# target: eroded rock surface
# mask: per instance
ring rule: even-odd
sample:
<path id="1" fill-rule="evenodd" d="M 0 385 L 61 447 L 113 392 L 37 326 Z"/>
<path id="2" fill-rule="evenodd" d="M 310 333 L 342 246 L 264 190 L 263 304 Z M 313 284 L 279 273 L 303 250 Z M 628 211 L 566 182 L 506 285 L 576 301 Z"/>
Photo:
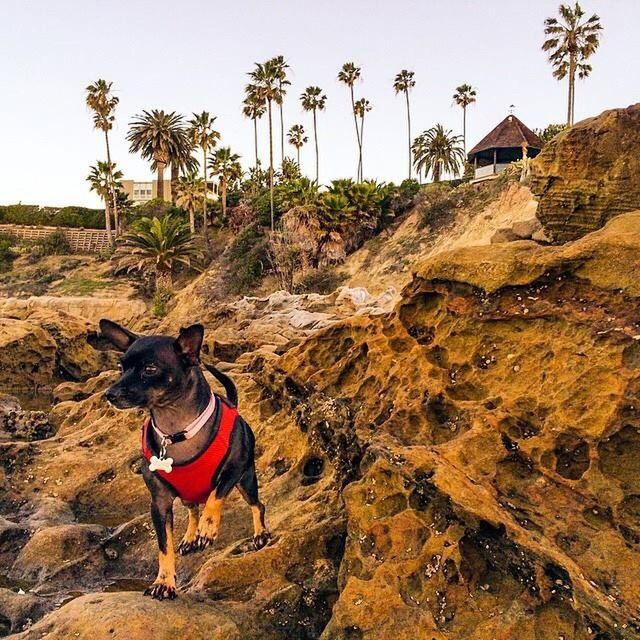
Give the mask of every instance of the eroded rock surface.
<path id="1" fill-rule="evenodd" d="M 51 418 L 57 433 L 46 440 L 0 442 L 0 460 L 5 476 L 0 501 L 0 556 L 10 594 L 0 593 L 0 614 L 22 640 L 46 638 L 248 638 L 282 640 L 456 639 L 605 640 L 640 637 L 640 328 L 637 310 L 640 299 L 640 212 L 616 217 L 603 229 L 562 247 L 519 241 L 440 253 L 418 265 L 396 308 L 360 315 L 357 307 L 340 317 L 338 295 L 330 307 L 306 306 L 304 312 L 333 314 L 323 329 L 292 327 L 289 302 L 249 300 L 246 315 L 210 316 L 222 355 L 240 389 L 240 408 L 256 432 L 258 474 L 273 541 L 258 553 L 250 549 L 250 513 L 235 493 L 224 507 L 221 535 L 213 549 L 178 560 L 178 601 L 154 603 L 139 594 L 155 574 L 156 550 L 139 463 L 140 412 L 115 412 L 100 397 L 114 373 L 61 387 Z M 291 332 L 274 348 L 260 348 L 259 332 L 265 345 L 286 325 Z M 185 529 L 186 511 L 176 506 L 176 539 Z M 232 347 L 245 326 L 251 338 L 238 354 Z M 271 331 L 260 315 L 260 305 L 276 318 Z M 18 588 L 27 591 L 24 609 L 15 606 Z M 353 293 L 347 306 L 368 300 L 363 293 Z"/>
<path id="2" fill-rule="evenodd" d="M 26 396 L 48 395 L 59 382 L 64 380 L 77 381 L 84 380 L 115 364 L 114 354 L 96 349 L 88 343 L 88 336 L 95 335 L 96 327 L 87 321 L 60 311 L 48 310 L 42 308 L 32 309 L 16 307 L 7 316 L 0 318 L 0 388 L 3 392 Z"/>
<path id="3" fill-rule="evenodd" d="M 640 334 L 637 281 L 640 213 L 615 218 L 605 229 L 563 248 L 540 247 L 532 242 L 473 248 L 439 256 L 420 265 L 394 314 L 364 321 L 354 319 L 324 330 L 263 368 L 263 384 L 277 395 L 278 388 L 286 387 L 289 405 L 300 425 L 322 443 L 327 431 L 344 444 L 344 450 L 363 452 L 360 464 L 346 466 L 353 480 L 345 489 L 347 544 L 340 571 L 340 594 L 322 638 L 390 638 L 410 635 L 421 638 L 636 638 L 640 632 L 638 574 L 640 454 Z M 309 418 L 324 397 L 342 406 L 340 426 Z M 337 470 L 345 466 L 345 455 L 330 446 L 323 450 Z"/>
<path id="4" fill-rule="evenodd" d="M 532 190 L 539 200 L 537 215 L 549 236 L 558 243 L 573 240 L 601 227 L 614 216 L 640 208 L 640 103 L 623 109 L 613 109 L 580 122 L 557 136 L 545 146 L 532 164 L 530 183 Z"/>

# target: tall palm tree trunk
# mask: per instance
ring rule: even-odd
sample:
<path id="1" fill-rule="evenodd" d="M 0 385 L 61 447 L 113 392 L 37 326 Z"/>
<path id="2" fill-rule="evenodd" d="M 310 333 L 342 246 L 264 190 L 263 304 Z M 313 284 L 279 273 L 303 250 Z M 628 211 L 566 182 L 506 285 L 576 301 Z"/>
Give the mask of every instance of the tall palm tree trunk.
<path id="1" fill-rule="evenodd" d="M 296 147 L 297 151 L 297 161 L 298 167 L 300 170 L 300 147 L 298 146 Z"/>
<path id="2" fill-rule="evenodd" d="M 316 109 L 313 109 L 313 118 L 314 138 L 315 144 L 316 166 L 316 182 L 319 182 L 319 160 L 318 141 L 317 130 L 316 113 Z"/>
<path id="3" fill-rule="evenodd" d="M 567 123 L 569 126 L 573 125 L 573 120 L 574 114 L 573 110 L 574 100 L 575 78 L 575 68 L 576 70 L 575 55 L 570 53 L 569 78 L 568 107 L 567 112 Z"/>
<path id="4" fill-rule="evenodd" d="M 226 178 L 222 177 L 220 181 L 221 188 L 222 210 L 222 217 L 224 221 L 226 219 L 227 201 L 227 183 Z"/>
<path id="5" fill-rule="evenodd" d="M 268 114 L 269 136 L 269 179 L 270 201 L 271 229 L 273 232 L 275 228 L 274 219 L 274 180 L 273 157 L 273 136 L 272 113 L 272 105 L 271 100 L 268 100 Z"/>
<path id="6" fill-rule="evenodd" d="M 279 105 L 280 116 L 281 136 L 281 164 L 284 160 L 284 138 L 285 136 L 284 131 L 283 108 L 282 99 Z"/>
<path id="7" fill-rule="evenodd" d="M 189 220 L 191 236 L 195 234 L 195 211 L 192 205 L 190 208 L 189 206 Z"/>
<path id="8" fill-rule="evenodd" d="M 119 219 L 117 207 L 117 201 L 115 189 L 113 187 L 113 176 L 109 142 L 107 129 L 105 132 L 105 138 L 107 157 L 108 168 L 109 172 L 110 194 L 114 217 L 115 227 L 115 234 L 118 235 L 119 231 Z M 112 240 L 110 232 L 111 225 L 109 220 L 108 239 L 110 243 Z"/>
<path id="9" fill-rule="evenodd" d="M 175 165 L 177 164 L 173 162 L 171 164 L 171 175 L 170 182 L 171 198 L 171 202 L 174 206 L 176 203 L 176 199 L 177 187 L 180 173 L 179 166 Z"/>
<path id="10" fill-rule="evenodd" d="M 258 143 L 257 122 L 257 118 L 253 118 L 254 126 L 254 137 L 255 159 L 255 167 L 257 168 L 259 163 L 258 152 Z"/>
<path id="11" fill-rule="evenodd" d="M 172 275 L 170 270 L 156 269 L 156 290 L 160 292 L 171 292 L 173 289 L 173 284 Z"/>
<path id="12" fill-rule="evenodd" d="M 157 198 L 164 200 L 164 175 L 165 163 L 157 162 Z"/>
<path id="13" fill-rule="evenodd" d="M 107 237 L 109 244 L 113 244 L 113 239 L 111 227 L 111 213 L 110 211 L 111 207 L 108 194 L 105 198 L 105 226 Z"/>
<path id="14" fill-rule="evenodd" d="M 360 140 L 360 173 L 359 180 L 363 182 L 363 144 L 364 122 L 365 114 L 363 110 L 361 119 L 360 134 L 359 136 Z"/>
<path id="15" fill-rule="evenodd" d="M 408 178 L 411 179 L 412 172 L 411 153 L 411 125 L 410 110 L 409 95 L 408 90 L 405 90 L 406 103 L 407 109 L 408 138 Z"/>
<path id="16" fill-rule="evenodd" d="M 355 110 L 355 103 L 353 87 L 351 83 L 350 87 L 350 91 L 352 110 L 356 132 L 358 148 L 358 159 L 357 180 L 361 179 L 360 178 L 360 173 L 362 158 L 361 142 L 357 120 L 357 116 Z"/>
<path id="17" fill-rule="evenodd" d="M 439 182 L 441 177 L 441 162 L 438 160 L 436 160 L 432 170 L 433 180 L 435 182 Z"/>
<path id="18" fill-rule="evenodd" d="M 203 236 L 205 241 L 205 245 L 208 252 L 210 251 L 210 246 L 208 232 L 207 207 L 207 193 L 208 189 L 207 184 L 207 158 L 206 147 L 203 150 L 203 177 L 204 181 L 203 194 Z M 194 230 L 195 233 L 195 227 Z"/>
<path id="19" fill-rule="evenodd" d="M 465 159 L 466 157 L 466 105 L 463 105 L 463 146 L 465 154 Z"/>

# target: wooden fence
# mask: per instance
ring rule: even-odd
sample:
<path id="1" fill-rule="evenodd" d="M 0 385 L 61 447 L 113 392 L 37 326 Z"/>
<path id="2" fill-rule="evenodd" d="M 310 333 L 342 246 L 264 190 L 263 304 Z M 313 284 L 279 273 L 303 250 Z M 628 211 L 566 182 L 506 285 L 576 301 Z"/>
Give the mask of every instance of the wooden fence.
<path id="1" fill-rule="evenodd" d="M 77 253 L 96 253 L 108 248 L 109 244 L 106 231 L 95 229 L 82 229 L 63 227 L 33 226 L 6 224 L 0 225 L 0 233 L 8 233 L 21 239 L 32 240 L 42 240 L 56 231 L 61 230 L 65 235 L 73 251 Z"/>

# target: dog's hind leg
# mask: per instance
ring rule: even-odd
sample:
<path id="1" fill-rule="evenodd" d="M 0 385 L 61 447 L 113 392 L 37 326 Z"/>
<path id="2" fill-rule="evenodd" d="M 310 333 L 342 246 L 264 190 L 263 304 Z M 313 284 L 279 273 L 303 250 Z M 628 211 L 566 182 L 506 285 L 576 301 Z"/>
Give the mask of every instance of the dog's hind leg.
<path id="1" fill-rule="evenodd" d="M 178 552 L 182 555 L 186 555 L 197 550 L 195 545 L 197 537 L 197 533 L 199 520 L 199 504 L 184 503 L 188 510 L 188 522 L 186 531 L 178 547 Z"/>
<path id="2" fill-rule="evenodd" d="M 153 584 L 145 590 L 144 595 L 149 595 L 153 598 L 160 600 L 167 598 L 173 600 L 176 596 L 176 582 L 175 559 L 173 535 L 173 510 L 172 506 L 173 496 L 160 497 L 154 496 L 151 505 L 151 515 L 156 533 L 159 550 L 159 567 L 157 577 Z"/>
<path id="3" fill-rule="evenodd" d="M 251 464 L 240 480 L 237 486 L 239 491 L 251 508 L 252 512 L 254 534 L 253 541 L 255 549 L 258 550 L 267 544 L 271 536 L 270 532 L 266 529 L 265 520 L 265 507 L 260 501 L 258 495 L 258 483 L 254 464 Z"/>

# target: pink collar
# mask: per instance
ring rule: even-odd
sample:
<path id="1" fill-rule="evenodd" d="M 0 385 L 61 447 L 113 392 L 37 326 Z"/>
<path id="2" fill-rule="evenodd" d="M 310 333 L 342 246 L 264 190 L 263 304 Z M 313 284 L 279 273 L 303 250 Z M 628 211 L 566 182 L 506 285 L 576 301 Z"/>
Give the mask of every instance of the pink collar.
<path id="1" fill-rule="evenodd" d="M 155 433 L 159 438 L 163 447 L 193 438 L 205 425 L 214 413 L 216 406 L 216 400 L 215 396 L 212 392 L 209 402 L 204 411 L 198 417 L 182 430 L 174 434 L 167 434 L 160 430 L 151 418 L 151 424 Z"/>

